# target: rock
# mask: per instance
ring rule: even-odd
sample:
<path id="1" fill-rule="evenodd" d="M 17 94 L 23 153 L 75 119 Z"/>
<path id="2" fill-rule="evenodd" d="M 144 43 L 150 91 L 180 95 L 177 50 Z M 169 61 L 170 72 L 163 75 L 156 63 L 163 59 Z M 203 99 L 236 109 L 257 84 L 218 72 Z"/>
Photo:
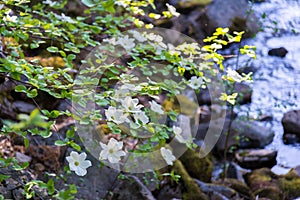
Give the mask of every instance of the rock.
<path id="1" fill-rule="evenodd" d="M 300 197 L 300 178 L 297 172 L 293 170 L 292 169 L 289 173 L 283 176 L 280 176 L 279 180 L 278 181 L 278 185 L 284 193 L 288 200 L 289 199 L 295 199 L 296 197 Z"/>
<path id="2" fill-rule="evenodd" d="M 198 6 L 205 6 L 211 3 L 213 1 L 211 0 L 178 0 L 176 4 L 175 3 L 176 8 L 181 9 L 193 9 Z"/>
<path id="3" fill-rule="evenodd" d="M 245 104 L 251 102 L 252 93 L 252 89 L 247 85 L 243 83 L 236 83 L 234 87 L 234 91 L 232 92 L 236 92 L 240 94 L 237 100 L 238 104 Z M 201 105 L 211 105 L 211 97 L 208 89 L 203 89 L 205 90 L 202 90 L 198 93 L 197 94 L 198 104 Z"/>
<path id="4" fill-rule="evenodd" d="M 244 198 L 245 199 L 254 199 L 254 196 L 252 192 L 248 186 L 243 182 L 235 179 L 227 178 L 226 178 L 222 184 L 223 184 L 228 187 L 233 189 L 240 194 L 240 196 Z"/>
<path id="5" fill-rule="evenodd" d="M 244 178 L 243 177 L 244 175 L 250 171 L 250 170 L 242 168 L 237 164 L 234 162 L 230 162 L 229 166 L 227 168 L 227 178 L 235 179 L 241 182 L 245 182 Z"/>
<path id="6" fill-rule="evenodd" d="M 231 132 L 229 138 L 228 146 L 236 146 L 240 148 L 261 148 L 271 143 L 274 136 L 274 132 L 269 128 L 260 126 L 256 122 L 252 121 L 247 122 L 239 119 L 234 119 L 231 128 Z M 199 124 L 198 131 L 196 137 L 197 140 L 203 140 L 206 136 L 208 128 L 211 130 L 222 130 L 220 137 L 216 137 L 215 140 L 218 140 L 214 150 L 223 151 L 225 146 L 226 134 L 228 131 L 229 118 L 228 120 L 227 118 L 224 125 L 216 122 L 218 120 L 212 120 L 207 123 L 203 123 Z"/>
<path id="7" fill-rule="evenodd" d="M 196 182 L 200 188 L 203 193 L 209 194 L 214 193 L 214 195 L 219 196 L 224 196 L 229 199 L 236 197 L 237 193 L 236 191 L 228 187 L 221 185 L 215 184 L 211 184 L 205 183 L 199 180 L 195 179 Z M 212 197 L 209 198 L 212 199 Z"/>
<path id="8" fill-rule="evenodd" d="M 239 150 L 235 152 L 235 157 L 241 167 L 249 169 L 256 169 L 264 167 L 268 167 L 270 168 L 274 166 L 277 162 L 276 160 L 277 152 L 272 150 L 262 149 L 249 149 L 245 150 Z"/>
<path id="9" fill-rule="evenodd" d="M 263 168 L 255 170 L 249 174 L 246 175 L 246 181 L 249 186 L 253 192 L 255 196 L 258 195 L 261 199 L 261 197 L 268 198 L 274 200 L 280 200 L 284 199 L 283 197 L 283 193 L 276 183 L 272 180 L 277 178 L 277 177 L 270 169 L 266 168 Z"/>
<path id="10" fill-rule="evenodd" d="M 273 56 L 281 57 L 281 58 L 285 57 L 288 52 L 284 47 L 279 47 L 281 48 L 275 48 L 268 51 L 268 55 Z"/>
<path id="11" fill-rule="evenodd" d="M 199 157 L 199 153 L 195 151 L 189 149 L 179 158 L 185 167 L 185 168 L 190 175 L 191 176 L 205 182 L 210 182 L 211 180 L 213 167 L 213 163 L 209 160 L 208 156 L 201 158 Z"/>
<path id="12" fill-rule="evenodd" d="M 300 141 L 300 110 L 293 110 L 284 114 L 283 118 L 282 119 L 282 123 L 284 130 L 284 141 L 287 143 L 295 143 Z"/>
<path id="13" fill-rule="evenodd" d="M 205 194 L 202 193 L 202 192 L 195 181 L 192 179 L 186 170 L 181 161 L 177 160 L 173 163 L 173 169 L 175 173 L 181 176 L 181 178 L 180 180 L 182 184 L 182 199 L 195 200 L 208 200 L 208 199 Z"/>
<path id="14" fill-rule="evenodd" d="M 159 192 L 156 196 L 156 199 L 180 199 L 182 198 L 182 194 L 180 190 L 180 186 L 179 183 L 177 187 L 173 187 L 169 184 L 167 184 L 159 188 Z"/>
<path id="15" fill-rule="evenodd" d="M 33 105 L 29 103 L 22 101 L 16 101 L 13 103 L 15 107 L 16 108 L 18 113 L 20 112 L 21 113 L 25 113 L 30 114 L 36 107 Z"/>
<path id="16" fill-rule="evenodd" d="M 245 31 L 246 29 L 246 33 L 244 36 L 250 37 L 256 34 L 259 30 L 259 26 L 256 22 L 259 20 L 257 18 L 252 12 L 249 17 L 248 15 L 250 8 L 249 4 L 247 0 L 215 0 L 205 8 L 207 9 L 204 15 L 199 20 L 200 25 L 202 25 L 202 29 L 209 35 L 213 33 L 217 27 L 229 27 L 231 31 Z"/>
<path id="17" fill-rule="evenodd" d="M 118 200 L 116 199 L 128 200 L 126 199 L 131 200 L 135 199 L 137 200 L 141 199 L 150 200 L 155 200 L 154 196 L 152 194 L 148 189 L 139 179 L 139 178 L 133 175 L 129 175 L 127 180 L 124 180 L 120 182 L 122 183 L 118 185 L 113 192 L 114 194 L 112 198 L 113 199 Z"/>
<path id="18" fill-rule="evenodd" d="M 29 162 L 33 159 L 31 157 L 19 152 L 16 152 L 16 160 L 21 163 Z"/>
<path id="19" fill-rule="evenodd" d="M 235 92 L 239 93 L 239 97 L 237 99 L 238 104 L 243 104 L 250 103 L 251 101 L 252 94 L 252 90 L 251 87 L 243 83 L 236 83 L 234 86 L 234 92 Z"/>
<path id="20" fill-rule="evenodd" d="M 300 178 L 296 171 L 292 170 L 285 175 L 277 175 L 273 173 L 270 169 L 266 168 L 261 168 L 254 171 L 247 175 L 246 178 L 248 184 L 254 193 L 256 195 L 274 200 L 290 199 L 294 199 L 300 196 Z"/>

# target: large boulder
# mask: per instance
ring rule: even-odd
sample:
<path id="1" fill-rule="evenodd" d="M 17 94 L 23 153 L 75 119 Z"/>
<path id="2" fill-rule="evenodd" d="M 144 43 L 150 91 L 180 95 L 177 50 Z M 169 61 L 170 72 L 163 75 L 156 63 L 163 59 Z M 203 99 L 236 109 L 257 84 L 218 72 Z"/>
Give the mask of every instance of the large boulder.
<path id="1" fill-rule="evenodd" d="M 282 119 L 282 123 L 284 130 L 284 139 L 285 143 L 293 143 L 300 142 L 300 110 L 293 110 L 284 114 L 284 115 Z"/>
<path id="2" fill-rule="evenodd" d="M 205 182 L 210 182 L 211 180 L 213 168 L 213 164 L 209 159 L 209 157 L 200 158 L 198 152 L 193 150 L 188 149 L 180 158 L 180 160 L 183 164 L 188 173 L 193 177 Z"/>
<path id="3" fill-rule="evenodd" d="M 262 168 L 253 171 L 246 176 L 246 181 L 247 183 L 254 193 L 254 195 L 259 195 L 259 197 L 263 197 L 268 198 L 274 200 L 290 199 L 294 199 L 300 196 L 300 178 L 298 174 L 293 169 L 285 175 L 277 175 L 273 173 L 270 169 L 266 168 Z"/>
<path id="4" fill-rule="evenodd" d="M 250 37 L 259 31 L 259 27 L 257 22 L 258 20 L 256 16 L 250 10 L 249 4 L 247 0 L 215 0 L 205 8 L 208 8 L 203 17 L 199 18 L 199 23 L 203 26 L 202 29 L 205 30 L 208 35 L 211 35 L 217 27 L 229 27 L 233 31 L 246 31 L 246 36 Z"/>
<path id="5" fill-rule="evenodd" d="M 247 149 L 245 150 L 239 150 L 235 152 L 235 157 L 241 167 L 249 169 L 256 169 L 264 167 L 273 167 L 277 163 L 276 159 L 277 155 L 277 152 L 273 150 L 261 149 Z"/>
<path id="6" fill-rule="evenodd" d="M 236 146 L 240 148 L 262 148 L 271 143 L 274 136 L 274 132 L 269 128 L 261 126 L 255 121 L 245 121 L 238 119 L 234 119 L 232 122 L 231 129 L 228 142 L 228 147 L 232 146 Z M 208 129 L 217 130 L 222 130 L 221 136 L 214 138 L 218 141 L 214 149 L 218 151 L 224 151 L 225 147 L 226 136 L 228 132 L 229 119 L 226 119 L 224 125 L 219 123 L 215 123 L 216 120 L 212 120 L 209 122 L 199 124 L 198 130 L 196 138 L 198 140 L 203 140 L 206 136 Z"/>

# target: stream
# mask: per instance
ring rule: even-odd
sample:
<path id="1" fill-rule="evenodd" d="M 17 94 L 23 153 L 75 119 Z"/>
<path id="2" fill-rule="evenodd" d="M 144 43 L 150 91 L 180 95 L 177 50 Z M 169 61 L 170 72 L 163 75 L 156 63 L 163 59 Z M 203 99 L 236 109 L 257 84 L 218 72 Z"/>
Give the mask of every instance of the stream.
<path id="1" fill-rule="evenodd" d="M 242 106 L 237 110 L 240 116 L 248 115 L 252 118 L 259 118 L 260 114 L 274 117 L 272 121 L 262 122 L 263 125 L 271 128 L 276 133 L 272 143 L 265 148 L 278 150 L 277 161 L 277 165 L 272 170 L 282 174 L 289 169 L 300 165 L 300 144 L 296 145 L 285 145 L 282 138 L 283 134 L 283 128 L 281 122 L 284 113 L 294 109 L 300 109 L 300 18 L 300 0 L 266 0 L 266 2 L 260 3 L 256 3 L 252 6 L 254 11 L 260 19 L 265 16 L 262 20 L 262 26 L 265 30 L 257 34 L 255 38 L 245 40 L 245 44 L 250 45 L 255 45 L 257 48 L 257 59 L 250 63 L 250 66 L 258 70 L 253 75 L 253 85 L 252 103 Z M 286 57 L 282 58 L 267 55 L 270 49 L 282 47 L 288 50 Z M 239 61 L 239 65 L 243 66 L 247 60 L 242 56 Z M 231 60 L 227 64 L 233 64 Z"/>

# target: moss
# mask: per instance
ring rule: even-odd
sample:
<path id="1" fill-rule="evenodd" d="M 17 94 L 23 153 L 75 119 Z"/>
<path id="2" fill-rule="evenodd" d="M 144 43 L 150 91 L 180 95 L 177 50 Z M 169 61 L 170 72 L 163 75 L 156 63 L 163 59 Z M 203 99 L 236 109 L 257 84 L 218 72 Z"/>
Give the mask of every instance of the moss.
<path id="1" fill-rule="evenodd" d="M 274 176 L 274 174 L 269 170 L 271 169 L 266 168 L 263 168 L 255 170 L 252 173 L 247 175 L 246 178 L 248 184 L 251 188 L 255 190 L 255 189 L 260 188 L 260 185 L 264 185 L 271 181 L 272 180 L 272 176 Z"/>
<path id="2" fill-rule="evenodd" d="M 278 185 L 283 192 L 285 196 L 286 196 L 290 199 L 293 199 L 300 196 L 300 178 L 295 171 L 291 170 L 289 173 L 284 176 L 281 177 L 278 181 Z"/>
<path id="3" fill-rule="evenodd" d="M 269 187 L 264 187 L 255 191 L 254 193 L 255 197 L 257 194 L 259 197 L 263 197 L 268 198 L 274 200 L 280 200 L 284 199 L 282 194 L 278 187 L 272 186 L 267 186 Z"/>
<path id="4" fill-rule="evenodd" d="M 181 9 L 192 8 L 196 7 L 197 6 L 205 6 L 211 3 L 213 1 L 211 0 L 182 0 L 178 2 L 177 7 Z"/>
<path id="5" fill-rule="evenodd" d="M 173 169 L 175 173 L 181 176 L 181 179 L 180 179 L 182 183 L 184 188 L 182 190 L 182 198 L 188 200 L 207 200 L 207 197 L 202 193 L 200 189 L 196 183 L 190 176 L 183 165 L 179 160 L 178 160 L 174 162 Z"/>
<path id="6" fill-rule="evenodd" d="M 249 187 L 244 183 L 236 179 L 232 179 L 229 178 L 225 179 L 225 180 L 223 184 L 224 184 L 224 185 L 229 187 L 233 189 L 244 196 L 248 197 L 250 199 L 254 199 L 254 196 Z"/>
<path id="7" fill-rule="evenodd" d="M 186 169 L 191 176 L 196 178 L 202 181 L 206 182 L 210 182 L 211 180 L 213 168 L 213 164 L 208 157 L 200 158 L 198 152 L 188 149 L 180 158 Z"/>

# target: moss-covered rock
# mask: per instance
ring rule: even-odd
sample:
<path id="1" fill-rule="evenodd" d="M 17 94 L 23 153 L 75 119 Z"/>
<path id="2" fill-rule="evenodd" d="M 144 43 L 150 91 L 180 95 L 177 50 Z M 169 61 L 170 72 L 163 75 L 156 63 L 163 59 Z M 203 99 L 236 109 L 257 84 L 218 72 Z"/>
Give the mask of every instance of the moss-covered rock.
<path id="1" fill-rule="evenodd" d="M 228 179 L 225 179 L 223 183 L 224 185 L 233 189 L 246 199 L 254 199 L 254 196 L 252 192 L 248 186 L 243 182 L 236 179 L 226 178 Z"/>
<path id="2" fill-rule="evenodd" d="M 284 176 L 280 177 L 278 181 L 278 185 L 283 192 L 286 197 L 290 199 L 292 199 L 300 196 L 300 178 L 296 172 L 292 170 L 289 173 Z"/>
<path id="3" fill-rule="evenodd" d="M 178 160 L 174 162 L 173 169 L 175 173 L 181 176 L 181 181 L 183 186 L 182 191 L 182 198 L 188 200 L 207 200 L 208 198 L 203 194 L 198 186 L 195 181 L 191 178 L 181 161 Z"/>
<path id="4" fill-rule="evenodd" d="M 197 6 L 205 6 L 211 3 L 213 1 L 211 0 L 180 0 L 176 5 L 177 8 L 180 9 L 195 8 Z"/>
<path id="5" fill-rule="evenodd" d="M 180 158 L 181 161 L 190 175 L 193 177 L 205 182 L 211 182 L 212 173 L 213 169 L 213 164 L 209 158 L 209 157 L 200 158 L 198 152 L 193 150 L 188 149 Z"/>
<path id="6" fill-rule="evenodd" d="M 246 176 L 246 181 L 253 192 L 255 196 L 259 194 L 259 197 L 263 197 L 276 200 L 280 200 L 283 199 L 283 194 L 281 190 L 276 183 L 278 176 L 271 171 L 270 169 L 266 168 L 263 168 L 255 170 L 254 171 Z"/>

